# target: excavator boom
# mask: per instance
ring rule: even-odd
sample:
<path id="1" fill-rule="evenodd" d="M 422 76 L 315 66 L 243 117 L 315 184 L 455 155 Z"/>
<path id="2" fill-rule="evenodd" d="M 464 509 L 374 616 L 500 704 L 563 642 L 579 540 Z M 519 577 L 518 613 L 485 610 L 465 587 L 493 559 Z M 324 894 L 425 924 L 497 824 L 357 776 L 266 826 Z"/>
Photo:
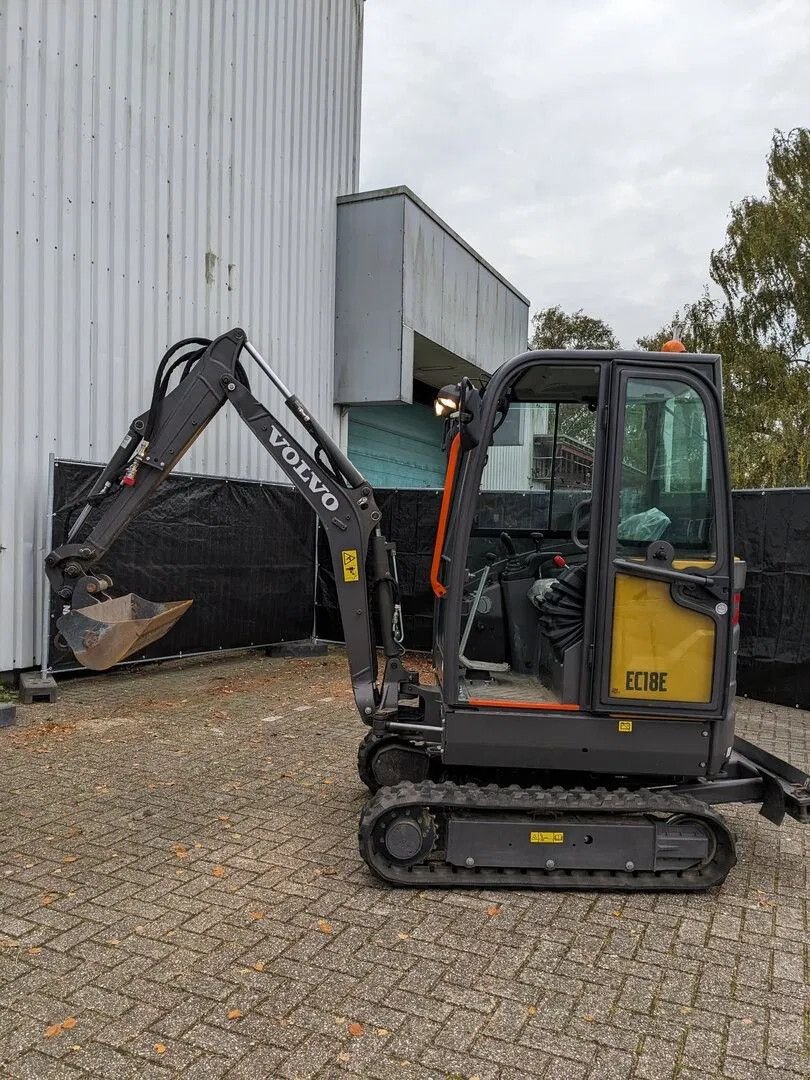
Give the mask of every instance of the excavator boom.
<path id="1" fill-rule="evenodd" d="M 244 330 L 234 329 L 214 340 L 189 338 L 170 349 L 159 366 L 151 407 L 132 422 L 129 432 L 100 476 L 66 540 L 46 558 L 46 572 L 53 589 L 66 603 L 57 627 L 79 662 L 94 670 L 105 670 L 165 634 L 191 605 L 190 599 L 157 604 L 132 594 L 110 597 L 111 579 L 95 570 L 119 534 L 136 516 L 222 406 L 229 402 L 320 519 L 329 540 L 346 640 L 352 684 L 357 706 L 367 723 L 390 711 L 396 702 L 398 686 L 406 679 L 395 624 L 399 625 L 393 550 L 380 531 L 380 514 L 369 485 L 337 445 L 247 339 Z M 247 353 L 284 396 L 285 404 L 315 442 L 315 456 L 310 455 L 272 413 L 252 394 L 240 357 Z M 377 685 L 376 649 L 369 607 L 366 561 L 371 548 L 372 584 L 380 614 L 380 639 L 387 662 L 381 686 Z M 77 538 L 95 507 L 103 511 L 86 536 Z M 182 366 L 180 381 L 170 392 L 168 383 L 174 370 Z M 190 345 L 198 348 L 172 360 L 177 351 Z"/>

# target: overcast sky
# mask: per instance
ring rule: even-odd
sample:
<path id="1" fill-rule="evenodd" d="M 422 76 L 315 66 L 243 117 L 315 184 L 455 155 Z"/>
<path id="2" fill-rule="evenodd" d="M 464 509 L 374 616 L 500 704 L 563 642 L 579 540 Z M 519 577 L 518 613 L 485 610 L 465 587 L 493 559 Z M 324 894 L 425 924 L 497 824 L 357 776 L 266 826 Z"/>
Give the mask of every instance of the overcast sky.
<path id="1" fill-rule="evenodd" d="M 556 304 L 606 318 L 626 347 L 639 335 L 657 330 L 681 304 L 697 298 L 708 277 L 708 252 L 722 243 L 730 202 L 764 189 L 765 161 L 773 129 L 810 125 L 810 2 L 804 0 L 477 0 L 368 0 L 365 6 L 361 189 L 407 184 L 538 307 Z"/>

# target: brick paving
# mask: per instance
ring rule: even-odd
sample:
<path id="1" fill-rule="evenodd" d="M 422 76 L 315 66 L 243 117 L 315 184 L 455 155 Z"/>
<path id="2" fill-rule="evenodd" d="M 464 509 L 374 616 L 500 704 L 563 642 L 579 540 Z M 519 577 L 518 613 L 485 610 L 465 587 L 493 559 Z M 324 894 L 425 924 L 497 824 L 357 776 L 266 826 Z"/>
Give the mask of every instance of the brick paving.
<path id="1" fill-rule="evenodd" d="M 748 807 L 726 811 L 739 835 L 739 863 L 721 890 L 699 896 L 392 891 L 373 880 L 356 852 L 356 823 L 365 792 L 355 774 L 355 750 L 363 730 L 350 700 L 343 656 L 338 652 L 324 660 L 278 661 L 250 655 L 207 664 L 173 665 L 63 683 L 61 702 L 20 709 L 17 728 L 0 731 L 0 862 L 0 1076 L 23 1080 L 88 1077 L 211 1080 L 365 1077 L 410 1080 L 624 1080 L 801 1080 L 807 1076 L 803 1026 L 810 1017 L 807 978 L 808 830 L 791 823 L 777 830 Z M 810 714 L 755 702 L 741 702 L 740 732 L 807 768 L 810 764 Z"/>

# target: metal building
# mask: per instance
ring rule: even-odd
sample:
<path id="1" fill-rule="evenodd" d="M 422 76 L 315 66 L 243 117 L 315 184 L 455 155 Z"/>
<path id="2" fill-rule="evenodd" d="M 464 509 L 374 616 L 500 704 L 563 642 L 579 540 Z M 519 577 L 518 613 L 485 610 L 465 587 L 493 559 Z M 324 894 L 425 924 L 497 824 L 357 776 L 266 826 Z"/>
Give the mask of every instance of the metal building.
<path id="1" fill-rule="evenodd" d="M 49 456 L 103 462 L 148 400 L 156 366 L 167 345 L 189 334 L 211 336 L 240 324 L 325 427 L 346 441 L 374 482 L 440 483 L 440 434 L 423 401 L 432 388 L 466 373 L 488 371 L 526 345 L 527 301 L 407 189 L 357 196 L 363 0 L 174 0 L 2 0 L 0 10 L 0 672 L 38 663 Z M 278 480 L 261 449 L 231 410 L 223 411 L 181 465 L 184 472 Z M 369 361 L 388 381 L 370 397 L 360 387 L 369 372 Z M 283 406 L 258 372 L 253 387 L 274 410 Z M 410 452 L 398 463 L 393 430 L 411 438 Z M 426 467 L 412 467 L 421 452 Z"/>
<path id="2" fill-rule="evenodd" d="M 336 330 L 335 355 L 337 401 L 349 407 L 348 452 L 371 482 L 379 486 L 436 487 L 443 483 L 445 460 L 441 447 L 442 425 L 431 408 L 436 389 L 465 375 L 476 380 L 493 373 L 498 366 L 527 347 L 529 300 L 406 186 L 342 196 L 338 209 Z"/>
<path id="3" fill-rule="evenodd" d="M 336 197 L 357 188 L 363 0 L 178 0 L 170 5 L 150 0 L 5 0 L 0 11 L 0 547 L 0 671 L 35 663 L 49 453 L 91 461 L 105 460 L 148 399 L 156 365 L 167 345 L 189 334 L 210 335 L 240 324 L 329 429 L 338 430 L 332 383 L 334 322 Z M 267 457 L 235 415 L 223 412 L 191 452 L 183 469 L 255 478 L 271 478 Z M 262 396 L 272 401 L 270 388 L 256 381 Z"/>

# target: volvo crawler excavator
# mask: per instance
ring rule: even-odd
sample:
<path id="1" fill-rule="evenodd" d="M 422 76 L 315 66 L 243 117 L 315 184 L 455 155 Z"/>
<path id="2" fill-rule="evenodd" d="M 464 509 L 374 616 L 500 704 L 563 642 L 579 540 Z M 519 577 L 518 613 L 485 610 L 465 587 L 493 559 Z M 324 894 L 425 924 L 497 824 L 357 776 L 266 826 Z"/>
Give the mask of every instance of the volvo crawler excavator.
<path id="1" fill-rule="evenodd" d="M 63 605 L 58 630 L 82 665 L 104 670 L 167 632 L 191 602 L 152 603 L 132 594 L 113 596 L 113 583 L 97 564 L 218 411 L 230 403 L 317 516 L 330 544 L 354 698 L 367 732 L 358 749 L 359 774 L 372 793 L 359 816 L 359 851 L 373 872 L 391 885 L 701 891 L 722 883 L 736 860 L 734 838 L 717 805 L 751 801 L 773 823 L 810 818 L 810 781 L 806 774 L 735 735 L 735 672 L 745 565 L 734 556 L 729 477 L 723 424 L 720 357 L 679 352 L 528 351 L 504 364 L 481 389 L 466 379 L 440 390 L 435 411 L 445 418 L 446 474 L 430 576 L 434 597 L 433 682 L 425 682 L 405 666 L 394 547 L 382 533 L 373 488 L 239 328 L 214 339 L 190 338 L 169 349 L 158 368 L 150 408 L 135 419 L 62 544 L 47 556 L 45 573 Z M 264 372 L 315 446 L 310 454 L 252 393 L 247 372 L 251 362 Z"/>

